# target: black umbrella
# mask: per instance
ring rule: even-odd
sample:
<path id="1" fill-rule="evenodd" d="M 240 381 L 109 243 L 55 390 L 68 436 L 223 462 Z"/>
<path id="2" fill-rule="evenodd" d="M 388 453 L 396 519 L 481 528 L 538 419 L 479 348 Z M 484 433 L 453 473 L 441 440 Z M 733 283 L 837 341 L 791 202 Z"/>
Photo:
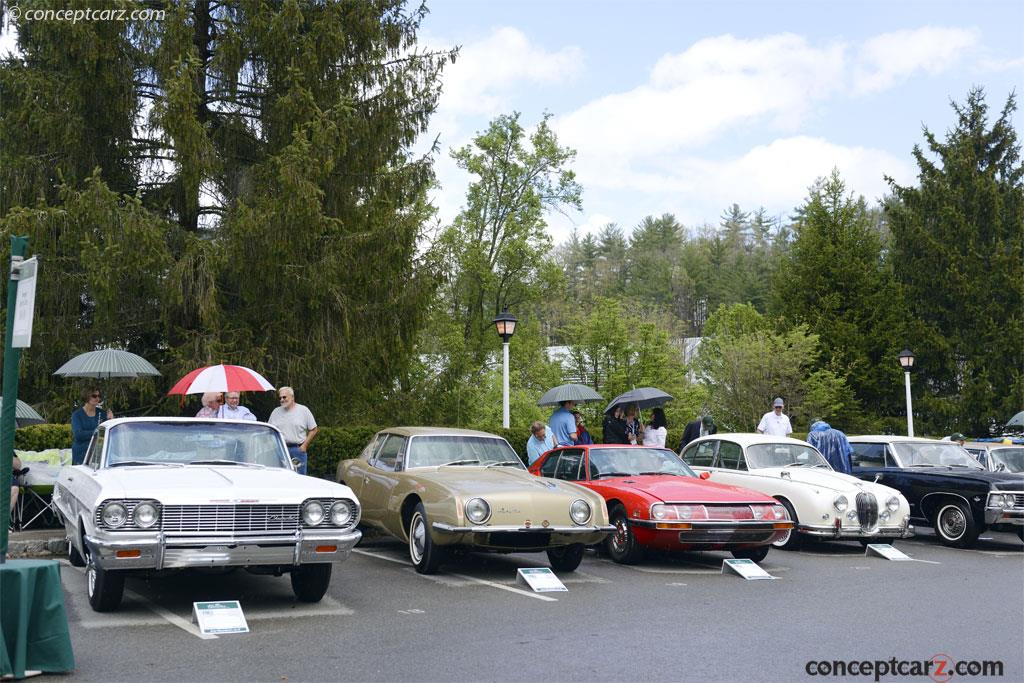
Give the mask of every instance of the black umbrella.
<path id="1" fill-rule="evenodd" d="M 641 387 L 623 393 L 613 399 L 603 411 L 610 414 L 616 405 L 631 404 L 636 404 L 640 410 L 661 405 L 669 401 L 674 400 L 674 397 L 659 389 L 651 387 Z"/>
<path id="2" fill-rule="evenodd" d="M 547 391 L 537 403 L 538 406 L 553 405 L 557 405 L 566 401 L 573 401 L 577 403 L 583 403 L 603 400 L 603 397 L 594 390 L 587 386 L 578 384 L 565 384 L 553 388 Z"/>

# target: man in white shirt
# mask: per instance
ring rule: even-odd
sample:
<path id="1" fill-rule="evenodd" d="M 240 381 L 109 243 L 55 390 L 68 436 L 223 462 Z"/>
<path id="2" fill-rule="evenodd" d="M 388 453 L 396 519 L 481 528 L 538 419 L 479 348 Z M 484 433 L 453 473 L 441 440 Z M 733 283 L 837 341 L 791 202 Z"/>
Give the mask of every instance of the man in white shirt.
<path id="1" fill-rule="evenodd" d="M 757 427 L 757 432 L 763 434 L 787 437 L 793 432 L 789 417 L 782 413 L 784 406 L 784 401 L 780 396 L 774 399 L 772 411 L 764 414 Z"/>
<path id="2" fill-rule="evenodd" d="M 257 421 L 256 416 L 246 407 L 240 405 L 240 392 L 228 392 L 226 395 L 226 404 L 221 406 L 217 413 L 217 418 Z"/>
<path id="3" fill-rule="evenodd" d="M 281 405 L 272 412 L 268 420 L 270 424 L 278 428 L 282 433 L 288 447 L 290 457 L 296 459 L 299 463 L 297 470 L 299 474 L 306 474 L 308 457 L 307 452 L 310 443 L 316 435 L 318 428 L 312 414 L 307 407 L 295 402 L 293 389 L 287 386 L 279 388 L 278 393 Z"/>

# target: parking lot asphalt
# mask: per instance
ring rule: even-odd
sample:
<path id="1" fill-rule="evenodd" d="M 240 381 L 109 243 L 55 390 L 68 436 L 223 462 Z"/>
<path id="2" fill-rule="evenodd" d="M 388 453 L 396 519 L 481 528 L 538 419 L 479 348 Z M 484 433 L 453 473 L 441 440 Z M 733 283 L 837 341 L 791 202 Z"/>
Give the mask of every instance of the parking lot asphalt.
<path id="1" fill-rule="evenodd" d="M 722 560 L 731 555 L 712 552 L 654 556 L 637 566 L 621 566 L 590 550 L 577 572 L 559 575 L 569 592 L 536 594 L 515 581 L 517 567 L 547 567 L 544 554 L 468 555 L 443 567 L 439 575 L 422 577 L 410 566 L 404 544 L 380 537 L 361 544 L 348 561 L 336 566 L 329 594 L 318 604 L 295 603 L 287 577 L 191 573 L 153 580 L 129 579 L 121 610 L 101 615 L 88 607 L 84 572 L 64 564 L 62 574 L 77 668 L 73 680 L 222 681 L 536 681 L 811 681 L 805 668 L 810 660 L 927 660 L 940 653 L 956 660 L 1002 660 L 1004 681 L 1024 681 L 1024 548 L 1016 537 L 991 533 L 975 551 L 945 548 L 926 530 L 916 538 L 894 544 L 915 561 L 897 562 L 866 556 L 859 543 L 818 542 L 799 552 L 772 551 L 761 566 L 779 580 L 750 582 L 721 572 Z M 251 633 L 202 638 L 190 621 L 192 601 L 240 599 Z M 870 676 L 847 676 L 829 680 L 875 680 Z"/>

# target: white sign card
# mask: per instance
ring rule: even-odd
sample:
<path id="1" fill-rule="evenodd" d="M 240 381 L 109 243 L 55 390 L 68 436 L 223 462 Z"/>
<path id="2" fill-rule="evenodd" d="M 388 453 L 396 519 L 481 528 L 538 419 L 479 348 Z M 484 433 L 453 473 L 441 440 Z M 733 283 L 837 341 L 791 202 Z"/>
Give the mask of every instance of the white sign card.
<path id="1" fill-rule="evenodd" d="M 34 257 L 19 264 L 18 286 L 12 330 L 12 348 L 30 348 L 34 313 L 34 305 L 38 259 Z"/>
<path id="2" fill-rule="evenodd" d="M 550 568 L 519 568 L 517 574 L 517 581 L 525 582 L 534 592 L 567 592 L 567 589 Z"/>
<path id="3" fill-rule="evenodd" d="M 889 544 L 870 544 L 866 546 L 866 556 L 876 555 L 892 561 L 910 561 L 914 560 Z"/>
<path id="4" fill-rule="evenodd" d="M 231 601 L 193 602 L 193 622 L 197 623 L 202 634 L 249 633 L 249 628 L 238 600 Z"/>
<path id="5" fill-rule="evenodd" d="M 746 580 L 772 580 L 778 578 L 769 574 L 757 564 L 753 561 L 749 559 L 727 559 L 723 561 L 722 571 L 723 575 L 727 569 L 732 571 L 739 575 Z"/>

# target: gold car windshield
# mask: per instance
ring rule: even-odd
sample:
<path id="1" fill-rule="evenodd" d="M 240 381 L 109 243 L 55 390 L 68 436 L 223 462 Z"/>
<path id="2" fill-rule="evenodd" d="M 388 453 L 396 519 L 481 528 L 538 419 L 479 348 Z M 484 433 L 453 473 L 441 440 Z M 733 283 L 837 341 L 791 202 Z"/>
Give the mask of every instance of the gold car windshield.
<path id="1" fill-rule="evenodd" d="M 410 440 L 406 468 L 446 466 L 505 466 L 526 469 L 518 456 L 505 440 L 495 437 L 451 435 L 431 435 L 429 436 L 415 436 Z"/>

